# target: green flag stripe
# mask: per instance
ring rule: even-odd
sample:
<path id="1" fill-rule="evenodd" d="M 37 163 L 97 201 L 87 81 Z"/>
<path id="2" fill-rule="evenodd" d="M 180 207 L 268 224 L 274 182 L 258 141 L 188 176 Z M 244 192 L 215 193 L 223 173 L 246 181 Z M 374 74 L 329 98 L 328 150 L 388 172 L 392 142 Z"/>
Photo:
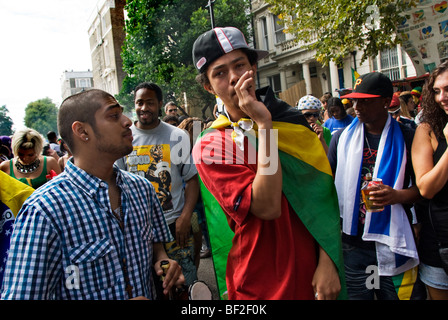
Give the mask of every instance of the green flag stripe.
<path id="1" fill-rule="evenodd" d="M 318 170 L 312 166 L 284 152 L 279 151 L 279 155 L 282 167 L 283 187 L 283 192 L 294 210 L 311 234 L 334 262 L 338 270 L 342 288 L 339 299 L 346 299 L 345 276 L 342 253 L 342 247 L 340 221 L 337 196 L 332 177 Z"/>
<path id="2" fill-rule="evenodd" d="M 229 226 L 224 212 L 218 202 L 205 186 L 199 177 L 200 182 L 202 199 L 203 199 L 204 209 L 206 217 L 206 221 L 209 235 L 213 261 L 218 289 L 220 298 L 222 298 L 223 293 L 227 292 L 226 281 L 226 267 L 228 254 L 232 245 L 232 241 L 234 234 Z"/>

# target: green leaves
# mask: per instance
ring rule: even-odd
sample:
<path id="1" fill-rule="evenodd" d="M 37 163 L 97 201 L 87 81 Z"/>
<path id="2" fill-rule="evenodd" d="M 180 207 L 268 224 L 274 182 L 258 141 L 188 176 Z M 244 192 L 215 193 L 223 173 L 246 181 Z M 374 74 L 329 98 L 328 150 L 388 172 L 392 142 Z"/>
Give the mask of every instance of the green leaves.
<path id="1" fill-rule="evenodd" d="M 8 112 L 9 112 L 5 104 L 0 109 L 0 135 L 5 135 L 10 136 L 13 134 L 12 125 L 13 127 L 13 122 L 11 118 L 10 116 L 9 118 Z"/>
<path id="2" fill-rule="evenodd" d="M 58 110 L 55 105 L 50 98 L 46 98 L 37 100 L 28 104 L 25 110 L 25 119 L 24 117 L 25 126 L 34 129 L 46 137 L 47 131 L 53 131 L 57 132 L 57 118 Z"/>
<path id="3" fill-rule="evenodd" d="M 363 62 L 370 56 L 376 56 L 380 50 L 396 45 L 400 41 L 395 36 L 396 27 L 401 19 L 399 13 L 410 6 L 416 1 L 372 0 L 330 0 L 320 1 L 306 0 L 297 2 L 289 0 L 265 0 L 272 5 L 271 11 L 291 20 L 287 25 L 287 32 L 295 35 L 297 40 L 309 43 L 309 49 L 316 50 L 316 59 L 326 65 L 332 60 L 337 61 L 345 57 L 355 49 L 361 49 L 364 53 L 362 58 Z M 319 39 L 315 43 L 313 39 Z"/>
<path id="4" fill-rule="evenodd" d="M 174 100 L 181 106 L 184 102 L 183 98 L 186 91 L 190 109 L 194 110 L 193 114 L 197 116 L 203 115 L 201 110 L 208 108 L 212 109 L 215 103 L 214 98 L 196 83 L 195 78 L 197 73 L 192 64 L 192 46 L 198 36 L 211 28 L 209 9 L 205 7 L 208 2 L 203 0 L 192 0 L 188 1 L 174 0 L 128 0 L 126 7 L 128 18 L 125 25 L 126 37 L 122 50 L 123 68 L 127 75 L 123 82 L 122 89 L 117 98 L 127 111 L 133 110 L 131 91 L 139 82 L 150 81 L 160 85 L 165 95 L 165 101 Z M 248 28 L 251 17 L 245 14 L 249 6 L 249 0 L 220 0 L 215 2 L 214 6 L 215 26 L 234 26 L 242 30 L 249 38 Z M 207 115 L 211 116 L 211 111 Z"/>

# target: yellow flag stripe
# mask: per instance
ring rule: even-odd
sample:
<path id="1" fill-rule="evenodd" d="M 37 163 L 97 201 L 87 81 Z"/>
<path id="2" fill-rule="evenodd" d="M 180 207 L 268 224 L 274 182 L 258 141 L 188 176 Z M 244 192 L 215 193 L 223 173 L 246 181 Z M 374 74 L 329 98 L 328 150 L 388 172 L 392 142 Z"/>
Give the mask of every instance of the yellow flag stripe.
<path id="1" fill-rule="evenodd" d="M 308 128 L 304 126 L 291 123 L 273 121 L 273 128 L 278 130 L 278 146 L 280 150 L 289 154 L 300 160 L 305 162 L 312 166 L 316 169 L 327 174 L 332 175 L 331 168 L 320 141 L 315 133 Z"/>
<path id="2" fill-rule="evenodd" d="M 413 269 L 408 270 L 404 273 L 403 278 L 397 293 L 400 300 L 410 300 L 413 290 L 417 277 L 418 271 L 418 267 L 411 268 Z"/>
<path id="3" fill-rule="evenodd" d="M 315 133 L 305 126 L 281 121 L 273 121 L 273 128 L 278 130 L 278 145 L 279 149 L 312 166 L 316 169 L 327 174 L 332 175 L 332 172 L 323 148 L 320 141 Z M 211 127 L 217 129 L 228 127 L 232 124 L 227 117 L 221 114 L 213 123 Z M 257 130 L 257 126 L 254 122 L 254 129 Z"/>

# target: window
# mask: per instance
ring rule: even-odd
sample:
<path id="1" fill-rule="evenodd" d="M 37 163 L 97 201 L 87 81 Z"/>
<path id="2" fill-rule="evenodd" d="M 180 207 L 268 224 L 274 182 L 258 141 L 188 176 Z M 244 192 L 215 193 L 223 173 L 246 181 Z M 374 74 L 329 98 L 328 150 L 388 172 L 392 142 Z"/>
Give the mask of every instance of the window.
<path id="1" fill-rule="evenodd" d="M 282 90 L 281 89 L 281 81 L 280 74 L 278 74 L 268 77 L 269 85 L 272 89 L 277 96 Z"/>
<path id="2" fill-rule="evenodd" d="M 107 29 L 107 23 L 105 15 L 104 15 L 102 16 L 101 17 L 101 24 L 102 36 L 104 37 L 106 33 Z"/>
<path id="3" fill-rule="evenodd" d="M 77 88 L 86 88 L 91 87 L 91 79 L 89 78 L 78 78 L 80 79 L 75 79 L 76 87 Z"/>
<path id="4" fill-rule="evenodd" d="M 286 34 L 283 32 L 284 28 L 284 23 L 278 16 L 274 16 L 274 23 L 275 39 L 277 44 L 282 42 L 286 40 Z"/>
<path id="5" fill-rule="evenodd" d="M 266 17 L 262 17 L 261 19 L 261 23 L 262 43 L 262 48 L 265 50 L 269 50 L 269 44 L 268 33 L 268 29 Z"/>
<path id="6" fill-rule="evenodd" d="M 373 60 L 373 69 L 382 73 L 389 77 L 392 81 L 401 79 L 402 77 L 406 78 L 408 73 L 406 64 L 401 63 L 406 61 L 406 53 L 399 47 L 395 47 L 390 49 L 386 49 L 380 52 L 378 56 Z M 402 69 L 404 74 L 400 76 L 400 69 Z M 399 56 L 401 53 L 401 57 Z"/>
<path id="7" fill-rule="evenodd" d="M 317 76 L 317 67 L 315 66 L 309 66 L 310 76 L 312 78 L 317 78 L 318 74 Z"/>
<path id="8" fill-rule="evenodd" d="M 102 44 L 102 40 L 101 29 L 100 30 L 99 25 L 97 25 L 95 31 L 96 35 L 97 45 L 98 46 Z"/>
<path id="9" fill-rule="evenodd" d="M 105 40 L 103 48 L 104 50 L 104 54 L 105 66 L 108 67 L 110 66 L 110 56 L 108 42 L 109 41 Z"/>

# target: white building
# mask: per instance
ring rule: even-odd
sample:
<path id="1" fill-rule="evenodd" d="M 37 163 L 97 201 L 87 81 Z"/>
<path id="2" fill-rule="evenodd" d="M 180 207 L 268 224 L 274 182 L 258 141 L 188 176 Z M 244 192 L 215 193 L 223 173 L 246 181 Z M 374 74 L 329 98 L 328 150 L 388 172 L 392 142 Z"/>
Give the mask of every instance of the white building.
<path id="1" fill-rule="evenodd" d="M 269 50 L 269 56 L 258 63 L 258 80 L 260 88 L 269 84 L 280 97 L 293 106 L 303 95 L 312 94 L 317 97 L 321 97 L 323 93 L 329 92 L 337 96 L 336 89 L 352 88 L 352 68 L 360 74 L 376 71 L 383 72 L 393 80 L 397 80 L 417 75 L 411 61 L 405 52 L 398 47 L 383 51 L 376 57 L 368 60 L 361 64 L 362 52 L 354 52 L 343 60 L 343 65 L 338 66 L 334 63 L 324 67 L 315 59 L 315 52 L 305 49 L 302 43 L 297 43 L 292 35 L 284 33 L 282 25 L 278 23 L 279 19 L 269 11 L 269 5 L 262 0 L 251 0 L 252 12 L 254 16 L 254 24 L 255 46 L 260 49 Z"/>
<path id="2" fill-rule="evenodd" d="M 118 94 L 121 88 L 125 74 L 122 67 L 121 50 L 125 37 L 124 22 L 125 11 L 124 13 L 125 0 L 98 0 L 97 5 L 90 17 L 88 30 L 92 61 L 93 75 L 95 88 L 103 90 L 113 95 Z"/>
<path id="3" fill-rule="evenodd" d="M 71 95 L 78 93 L 85 90 L 91 89 L 94 87 L 93 78 L 93 74 L 91 70 L 85 71 L 75 71 L 64 71 L 61 77 L 61 93 L 62 99 L 64 99 Z"/>

